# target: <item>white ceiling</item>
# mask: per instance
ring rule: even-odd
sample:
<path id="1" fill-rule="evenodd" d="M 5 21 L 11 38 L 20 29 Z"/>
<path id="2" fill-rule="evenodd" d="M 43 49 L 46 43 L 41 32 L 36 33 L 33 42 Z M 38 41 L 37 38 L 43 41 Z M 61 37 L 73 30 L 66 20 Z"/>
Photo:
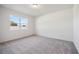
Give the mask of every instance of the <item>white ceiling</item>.
<path id="1" fill-rule="evenodd" d="M 65 9 L 70 8 L 74 7 L 73 6 L 72 4 L 40 4 L 40 7 L 38 8 L 34 8 L 30 5 L 32 4 L 3 4 L 2 6 L 15 10 L 20 12 L 25 13 L 29 15 L 37 17 L 38 16 L 43 15 L 49 13 L 54 12 Z"/>

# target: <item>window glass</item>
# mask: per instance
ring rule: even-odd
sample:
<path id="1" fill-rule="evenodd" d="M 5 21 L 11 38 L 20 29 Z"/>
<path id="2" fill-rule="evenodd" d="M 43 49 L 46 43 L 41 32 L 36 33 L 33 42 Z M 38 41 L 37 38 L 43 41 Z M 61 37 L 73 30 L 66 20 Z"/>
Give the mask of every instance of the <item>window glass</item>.
<path id="1" fill-rule="evenodd" d="M 21 22 L 21 29 L 27 29 L 28 25 L 27 26 L 28 22 L 28 19 L 22 17 L 20 18 Z"/>
<path id="2" fill-rule="evenodd" d="M 10 18 L 10 29 L 13 30 L 23 29 L 27 29 L 28 23 L 28 19 L 24 18 L 25 17 L 20 17 L 11 15 Z"/>

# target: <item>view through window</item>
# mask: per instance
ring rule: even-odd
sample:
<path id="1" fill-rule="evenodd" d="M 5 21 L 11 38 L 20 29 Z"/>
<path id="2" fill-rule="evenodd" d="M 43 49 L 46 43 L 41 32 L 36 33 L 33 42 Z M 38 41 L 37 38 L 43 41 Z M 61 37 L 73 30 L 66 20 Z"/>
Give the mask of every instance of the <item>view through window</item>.
<path id="1" fill-rule="evenodd" d="M 23 17 L 16 16 L 10 15 L 10 29 L 13 30 L 26 29 L 27 29 L 28 25 L 28 19 Z"/>

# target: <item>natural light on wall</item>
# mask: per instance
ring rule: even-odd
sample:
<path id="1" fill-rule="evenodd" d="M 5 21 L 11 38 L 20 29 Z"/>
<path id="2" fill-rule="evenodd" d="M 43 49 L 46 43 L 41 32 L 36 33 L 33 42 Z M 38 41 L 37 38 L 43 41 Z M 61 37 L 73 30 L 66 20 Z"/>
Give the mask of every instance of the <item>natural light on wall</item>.
<path id="1" fill-rule="evenodd" d="M 18 16 L 10 15 L 10 29 L 13 30 L 26 29 L 27 29 L 28 25 L 28 19 L 23 17 Z"/>

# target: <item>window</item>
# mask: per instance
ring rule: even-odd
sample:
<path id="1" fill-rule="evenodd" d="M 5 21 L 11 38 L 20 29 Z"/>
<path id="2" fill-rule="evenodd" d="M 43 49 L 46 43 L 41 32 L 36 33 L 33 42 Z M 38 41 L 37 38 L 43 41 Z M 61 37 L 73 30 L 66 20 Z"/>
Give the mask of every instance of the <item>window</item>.
<path id="1" fill-rule="evenodd" d="M 28 19 L 24 18 L 25 17 L 20 17 L 11 15 L 10 18 L 10 29 L 13 30 L 23 29 L 27 29 L 28 25 Z"/>
<path id="2" fill-rule="evenodd" d="M 21 29 L 26 29 L 28 26 L 28 19 L 21 17 L 20 16 L 20 21 Z"/>

